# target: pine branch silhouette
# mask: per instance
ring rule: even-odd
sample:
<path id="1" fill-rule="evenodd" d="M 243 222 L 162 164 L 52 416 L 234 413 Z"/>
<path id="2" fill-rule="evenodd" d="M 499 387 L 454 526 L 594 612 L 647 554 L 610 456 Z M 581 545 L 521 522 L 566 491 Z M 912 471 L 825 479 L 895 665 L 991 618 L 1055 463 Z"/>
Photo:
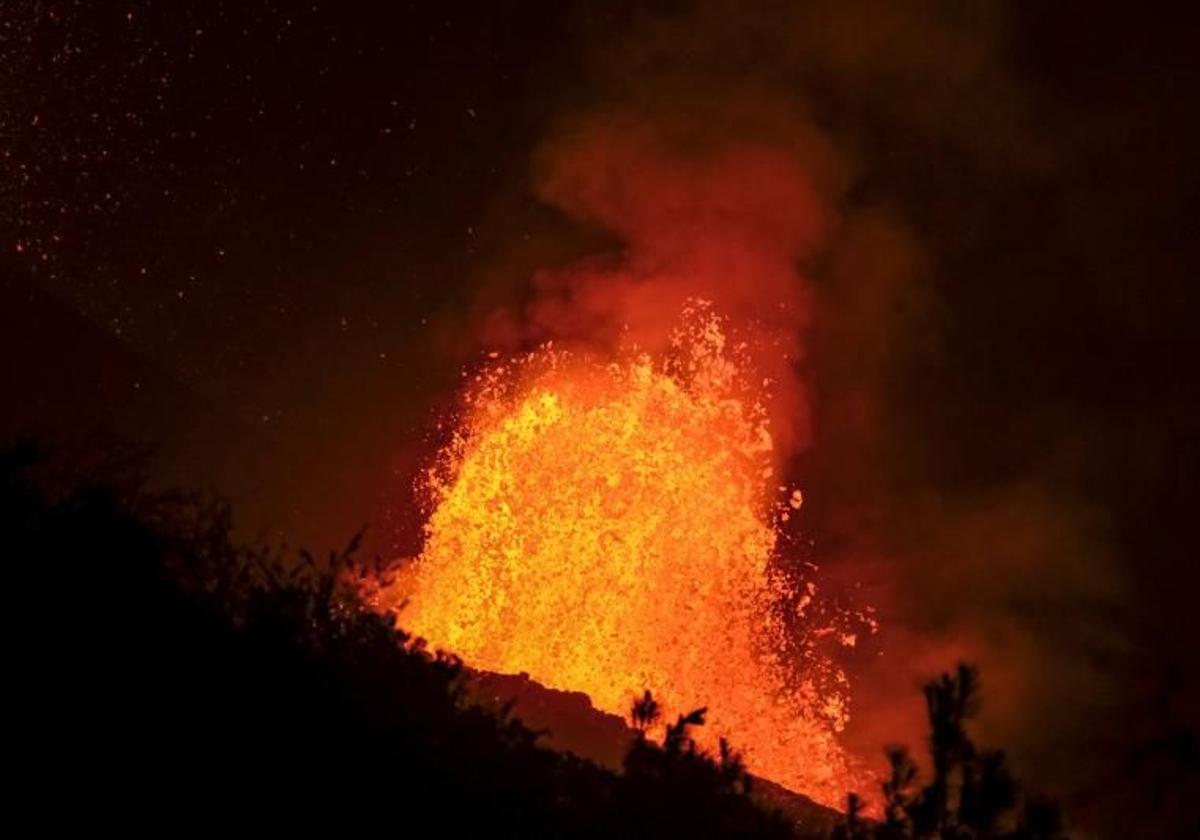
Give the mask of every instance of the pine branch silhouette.
<path id="1" fill-rule="evenodd" d="M 961 662 L 953 673 L 946 673 L 924 686 L 928 722 L 931 777 L 923 787 L 916 787 L 920 773 L 907 748 L 893 745 L 885 750 L 891 771 L 881 786 L 884 819 L 876 824 L 862 820 L 860 799 L 853 793 L 848 796 L 846 814 L 834 833 L 839 840 L 870 838 L 874 840 L 1058 840 L 1063 837 L 1062 820 L 1056 807 L 1046 800 L 1032 797 L 1023 800 L 1002 751 L 978 749 L 968 734 L 968 723 L 980 710 L 980 681 L 977 669 Z"/>

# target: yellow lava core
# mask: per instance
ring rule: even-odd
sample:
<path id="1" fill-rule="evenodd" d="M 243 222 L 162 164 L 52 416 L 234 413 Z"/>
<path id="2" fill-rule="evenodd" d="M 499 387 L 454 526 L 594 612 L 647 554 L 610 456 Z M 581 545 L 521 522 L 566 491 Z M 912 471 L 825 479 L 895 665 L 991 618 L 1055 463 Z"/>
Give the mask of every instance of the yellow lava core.
<path id="1" fill-rule="evenodd" d="M 801 506 L 798 490 L 779 498 L 761 385 L 756 398 L 719 319 L 703 306 L 684 316 L 669 349 L 659 359 L 635 350 L 605 364 L 548 346 L 520 358 L 495 364 L 475 377 L 456 435 L 427 474 L 431 506 L 423 550 L 383 599 L 398 604 L 401 624 L 432 646 L 455 653 L 470 667 L 504 673 L 524 673 L 551 688 L 586 692 L 596 707 L 625 717 L 636 694 L 649 687 L 670 716 L 704 705 L 710 712 L 696 739 L 711 748 L 722 735 L 741 751 L 750 771 L 835 806 L 854 782 L 836 735 L 847 719 L 845 677 L 828 658 L 810 657 L 798 671 L 782 652 L 782 623 L 775 608 L 786 584 L 774 564 L 781 512 Z"/>

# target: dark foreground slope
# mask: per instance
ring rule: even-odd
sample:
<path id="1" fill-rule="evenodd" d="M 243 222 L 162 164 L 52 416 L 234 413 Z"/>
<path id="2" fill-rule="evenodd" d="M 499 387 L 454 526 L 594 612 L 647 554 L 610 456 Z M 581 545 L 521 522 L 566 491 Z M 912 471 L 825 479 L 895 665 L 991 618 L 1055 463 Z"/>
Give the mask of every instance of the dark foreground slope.
<path id="1" fill-rule="evenodd" d="M 561 691 L 545 687 L 525 674 L 511 675 L 472 671 L 468 669 L 466 687 L 468 694 L 482 705 L 494 709 L 510 707 L 513 714 L 531 729 L 544 733 L 539 743 L 586 758 L 614 771 L 621 770 L 631 747 L 637 741 L 638 733 L 622 718 L 595 708 L 586 693 Z M 796 832 L 802 836 L 826 836 L 835 828 L 840 816 L 838 812 L 817 803 L 807 797 L 767 780 L 752 776 L 749 796 L 763 808 L 781 812 Z"/>
<path id="2" fill-rule="evenodd" d="M 978 706 L 978 675 L 965 665 L 926 686 L 931 772 L 921 776 L 906 750 L 891 749 L 882 822 L 863 821 L 853 795 L 844 820 L 800 797 L 751 778 L 726 743 L 714 758 L 698 752 L 688 732 L 703 723 L 703 709 L 667 722 L 661 746 L 644 736 L 659 716 L 649 691 L 631 709 L 632 732 L 617 718 L 597 716 L 583 697 L 543 689 L 519 677 L 468 675 L 457 661 L 431 654 L 386 619 L 359 606 L 351 586 L 353 549 L 322 561 L 302 553 L 300 562 L 231 542 L 228 509 L 192 498 L 142 494 L 137 474 L 118 458 L 88 465 L 104 482 L 80 480 L 80 464 L 47 463 L 28 447 L 0 449 L 0 550 L 7 576 L 5 617 L 9 797 L 20 819 L 50 830 L 71 823 L 91 830 L 145 827 L 172 834 L 201 825 L 227 830 L 253 826 L 349 829 L 368 825 L 419 836 L 740 837 L 941 838 L 1058 840 L 1063 832 L 1050 804 L 1022 796 L 1000 752 L 977 748 L 966 730 Z M 535 726 L 553 729 L 547 738 L 512 716 L 515 707 Z"/>
<path id="3" fill-rule="evenodd" d="M 464 703 L 462 671 L 455 662 L 431 656 L 381 617 L 359 610 L 334 581 L 343 557 L 285 567 L 272 555 L 231 545 L 226 512 L 190 499 L 141 496 L 135 480 L 74 487 L 20 448 L 4 451 L 0 468 L 0 542 L 8 575 L 7 635 L 16 665 L 6 680 L 17 702 L 7 712 L 15 743 L 9 759 L 20 775 L 14 800 L 43 827 L 74 820 L 93 826 L 149 824 L 167 831 L 206 824 L 374 824 L 420 836 L 789 836 L 787 821 L 758 807 L 746 795 L 748 780 L 735 760 L 711 761 L 693 752 L 684 725 L 670 750 L 639 739 L 630 750 L 622 773 L 538 746 L 536 735 L 519 722 Z"/>

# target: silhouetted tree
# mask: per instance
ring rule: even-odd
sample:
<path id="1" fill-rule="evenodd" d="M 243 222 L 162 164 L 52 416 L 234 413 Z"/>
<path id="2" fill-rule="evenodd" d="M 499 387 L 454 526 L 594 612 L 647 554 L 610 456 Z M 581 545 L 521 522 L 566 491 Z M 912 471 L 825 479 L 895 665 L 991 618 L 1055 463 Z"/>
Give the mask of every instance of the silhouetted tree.
<path id="1" fill-rule="evenodd" d="M 633 726 L 640 736 L 644 737 L 650 727 L 657 723 L 661 716 L 661 708 L 647 688 L 641 698 L 635 700 L 631 710 L 630 717 Z"/>
<path id="2" fill-rule="evenodd" d="M 885 751 L 889 762 L 890 774 L 882 786 L 884 798 L 884 820 L 879 832 L 881 838 L 902 838 L 912 836 L 914 828 L 909 813 L 909 809 L 914 799 L 913 788 L 917 775 L 917 768 L 905 746 L 891 746 Z"/>
<path id="3" fill-rule="evenodd" d="M 877 838 L 881 840 L 1005 838 L 1009 840 L 1058 840 L 1062 835 L 1062 824 L 1056 807 L 1044 799 L 1030 798 L 1022 802 L 1002 751 L 978 750 L 967 733 L 967 722 L 979 712 L 979 679 L 976 669 L 961 663 L 953 674 L 944 674 L 924 687 L 930 732 L 929 745 L 932 773 L 927 786 L 915 789 L 919 771 L 905 747 L 895 746 L 886 749 L 891 773 L 883 783 L 883 821 L 868 826 L 860 817 L 860 803 L 854 793 L 848 798 L 847 811 L 837 830 L 839 838 Z"/>
<path id="4" fill-rule="evenodd" d="M 931 783 L 922 793 L 913 812 L 914 823 L 918 832 L 942 832 L 956 821 L 950 811 L 950 800 L 952 776 L 956 770 L 964 767 L 975 759 L 974 748 L 965 731 L 965 721 L 978 711 L 978 675 L 974 669 L 964 664 L 960 664 L 955 675 L 945 674 L 925 686 L 924 691 L 931 731 L 929 741 L 933 775 Z"/>

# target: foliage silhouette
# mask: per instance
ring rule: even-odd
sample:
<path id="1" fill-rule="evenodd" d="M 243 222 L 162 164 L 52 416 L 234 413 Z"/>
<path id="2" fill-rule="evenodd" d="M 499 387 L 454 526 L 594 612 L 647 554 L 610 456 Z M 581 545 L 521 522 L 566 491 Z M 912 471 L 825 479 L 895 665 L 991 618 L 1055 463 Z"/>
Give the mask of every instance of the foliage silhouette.
<path id="1" fill-rule="evenodd" d="M 642 697 L 634 701 L 630 715 L 631 723 L 638 732 L 640 737 L 644 737 L 649 727 L 655 724 L 661 716 L 661 708 L 647 688 Z"/>
<path id="2" fill-rule="evenodd" d="M 858 796 L 849 794 L 846 814 L 834 833 L 837 840 L 902 840 L 934 838 L 941 840 L 975 840 L 979 838 L 1005 838 L 1009 840 L 1058 840 L 1064 836 L 1058 808 L 1047 800 L 1031 797 L 1023 801 L 1002 752 L 978 749 L 967 734 L 967 722 L 979 712 L 979 673 L 969 665 L 959 664 L 954 674 L 944 674 L 924 687 L 930 732 L 929 741 L 932 775 L 927 785 L 917 790 L 918 769 L 905 746 L 891 746 L 886 751 L 891 772 L 882 784 L 883 820 L 876 824 L 861 819 Z"/>

